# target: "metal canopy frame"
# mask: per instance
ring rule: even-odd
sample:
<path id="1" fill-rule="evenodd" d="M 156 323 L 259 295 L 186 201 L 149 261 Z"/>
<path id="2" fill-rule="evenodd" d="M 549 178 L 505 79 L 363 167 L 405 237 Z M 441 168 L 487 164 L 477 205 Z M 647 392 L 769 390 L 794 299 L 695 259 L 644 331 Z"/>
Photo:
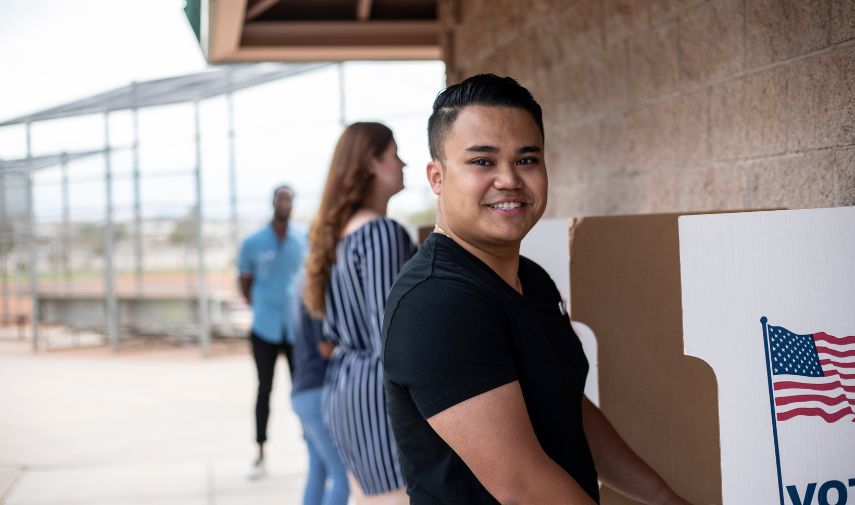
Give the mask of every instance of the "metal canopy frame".
<path id="1" fill-rule="evenodd" d="M 0 127 L 24 125 L 26 129 L 26 158 L 0 161 L 0 181 L 5 185 L 5 174 L 17 170 L 25 176 L 29 251 L 29 276 L 32 305 L 31 316 L 32 346 L 34 350 L 39 350 L 38 277 L 32 173 L 38 170 L 59 165 L 62 169 L 63 199 L 63 217 L 67 234 L 69 217 L 67 164 L 73 160 L 100 155 L 104 158 L 106 202 L 104 245 L 105 272 L 104 276 L 106 335 L 112 349 L 119 350 L 118 310 L 114 282 L 114 216 L 111 154 L 115 149 L 110 140 L 109 114 L 113 112 L 130 110 L 133 115 L 132 165 L 134 228 L 134 255 L 137 295 L 143 295 L 143 259 L 140 178 L 138 109 L 182 103 L 193 103 L 195 159 L 192 171 L 195 181 L 195 229 L 197 249 L 199 341 L 203 355 L 208 354 L 210 343 L 209 301 L 206 280 L 205 249 L 203 234 L 201 134 L 199 116 L 199 101 L 226 94 L 227 100 L 231 235 L 236 241 L 238 237 L 233 92 L 326 67 L 331 63 L 307 63 L 276 63 L 242 64 L 217 67 L 203 72 L 130 84 L 85 98 L 1 122 Z M 103 149 L 36 156 L 32 152 L 32 123 L 94 114 L 103 114 L 104 144 Z"/>
<path id="2" fill-rule="evenodd" d="M 261 63 L 259 64 L 241 64 L 217 67 L 203 72 L 142 82 L 135 82 L 118 88 L 19 117 L 0 122 L 0 127 L 17 125 L 41 121 L 117 111 L 198 101 L 230 93 L 287 77 L 319 69 L 329 65 L 329 63 Z"/>
<path id="3" fill-rule="evenodd" d="M 33 172 L 61 165 L 64 161 L 66 163 L 93 156 L 103 154 L 103 150 L 89 150 L 65 152 L 57 153 L 29 158 L 7 159 L 0 159 L 0 172 Z"/>
<path id="4" fill-rule="evenodd" d="M 7 160 L 0 159 L 0 189 L 3 193 L 3 213 L 6 209 L 5 204 L 7 178 L 9 174 L 15 174 L 21 176 L 25 182 L 27 208 L 26 215 L 28 230 L 26 237 L 29 245 L 30 267 L 29 278 L 31 294 L 31 305 L 36 308 L 38 303 L 37 286 L 37 277 L 38 273 L 35 268 L 35 248 L 36 240 L 34 226 L 35 221 L 32 190 L 32 174 L 37 171 L 61 165 L 62 171 L 62 185 L 63 235 L 62 246 L 67 251 L 70 247 L 68 238 L 69 222 L 69 198 L 67 168 L 69 162 L 104 154 L 104 150 L 83 150 L 72 152 L 65 152 L 26 158 L 22 158 Z M 2 260 L 2 278 L 0 282 L 2 291 L 2 321 L 9 323 L 10 319 L 7 266 L 7 259 L 4 252 Z M 31 331 L 34 336 L 34 343 L 38 334 L 38 322 L 36 317 L 31 317 Z M 64 274 L 67 290 L 70 283 L 69 271 L 64 264 Z M 2 237 L 0 240 L 6 241 L 8 237 Z"/>

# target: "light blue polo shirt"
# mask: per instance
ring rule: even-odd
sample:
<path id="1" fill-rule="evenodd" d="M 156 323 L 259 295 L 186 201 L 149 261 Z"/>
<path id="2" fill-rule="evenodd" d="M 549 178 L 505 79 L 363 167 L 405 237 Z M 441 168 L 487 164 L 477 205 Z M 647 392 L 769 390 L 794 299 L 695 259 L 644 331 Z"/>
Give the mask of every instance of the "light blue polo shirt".
<path id="1" fill-rule="evenodd" d="M 260 338 L 274 344 L 282 343 L 286 338 L 293 343 L 293 337 L 291 329 L 294 297 L 300 295 L 295 292 L 294 285 L 303 266 L 306 244 L 306 235 L 290 226 L 284 238 L 280 241 L 272 226 L 268 224 L 244 240 L 241 247 L 237 263 L 237 268 L 242 276 L 251 276 L 253 280 L 251 292 L 253 319 L 252 330 Z"/>

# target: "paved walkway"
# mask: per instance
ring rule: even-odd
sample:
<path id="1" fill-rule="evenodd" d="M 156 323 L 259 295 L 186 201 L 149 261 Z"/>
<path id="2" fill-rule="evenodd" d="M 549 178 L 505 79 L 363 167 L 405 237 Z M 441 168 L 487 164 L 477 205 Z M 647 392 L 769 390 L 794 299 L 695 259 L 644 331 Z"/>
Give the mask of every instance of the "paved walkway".
<path id="1" fill-rule="evenodd" d="M 244 342 L 215 346 L 211 357 L 201 358 L 197 348 L 134 343 L 115 354 L 104 348 L 32 352 L 27 342 L 10 341 L 8 333 L 0 338 L 0 504 L 128 505 L 278 505 L 299 503 L 306 466 L 306 455 L 297 420 L 290 407 L 288 377 L 282 364 L 277 368 L 268 444 L 268 478 L 253 482 L 246 478 L 253 455 L 255 372 Z"/>

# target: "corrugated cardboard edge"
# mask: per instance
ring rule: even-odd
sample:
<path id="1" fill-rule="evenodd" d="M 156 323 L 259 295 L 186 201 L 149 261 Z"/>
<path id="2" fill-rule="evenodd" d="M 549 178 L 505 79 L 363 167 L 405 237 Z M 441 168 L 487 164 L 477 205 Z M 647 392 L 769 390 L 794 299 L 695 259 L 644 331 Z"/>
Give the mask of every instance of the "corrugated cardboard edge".
<path id="1" fill-rule="evenodd" d="M 572 318 L 590 326 L 597 336 L 600 406 L 628 443 L 679 492 L 693 503 L 722 503 L 717 384 L 713 370 L 703 360 L 683 355 L 683 343 L 678 231 L 677 219 L 681 214 L 655 215 L 575 218 L 569 221 L 571 297 Z M 604 486 L 602 505 L 635 504 Z"/>

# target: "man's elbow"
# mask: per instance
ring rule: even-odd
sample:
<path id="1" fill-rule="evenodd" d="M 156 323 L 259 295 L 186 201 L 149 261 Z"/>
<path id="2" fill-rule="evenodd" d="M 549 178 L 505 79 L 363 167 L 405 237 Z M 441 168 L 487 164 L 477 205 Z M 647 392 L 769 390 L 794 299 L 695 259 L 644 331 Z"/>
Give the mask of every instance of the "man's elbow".
<path id="1" fill-rule="evenodd" d="M 503 505 L 532 505 L 546 503 L 542 501 L 542 496 L 538 497 L 537 493 L 530 492 L 525 489 L 518 488 L 512 490 L 510 489 L 496 493 L 494 496 L 499 503 Z"/>
<path id="2" fill-rule="evenodd" d="M 495 483 L 487 488 L 488 490 L 498 502 L 504 505 L 530 505 L 538 503 L 543 503 L 542 488 L 537 484 L 537 479 L 526 475 L 525 472 L 513 472 L 496 479 Z"/>
<path id="3" fill-rule="evenodd" d="M 523 505 L 564 504 L 594 505 L 594 503 L 569 474 L 555 464 L 531 464 L 515 471 L 507 472 L 500 476 L 496 476 L 491 479 L 491 485 L 484 485 L 498 502 L 504 505 Z"/>

